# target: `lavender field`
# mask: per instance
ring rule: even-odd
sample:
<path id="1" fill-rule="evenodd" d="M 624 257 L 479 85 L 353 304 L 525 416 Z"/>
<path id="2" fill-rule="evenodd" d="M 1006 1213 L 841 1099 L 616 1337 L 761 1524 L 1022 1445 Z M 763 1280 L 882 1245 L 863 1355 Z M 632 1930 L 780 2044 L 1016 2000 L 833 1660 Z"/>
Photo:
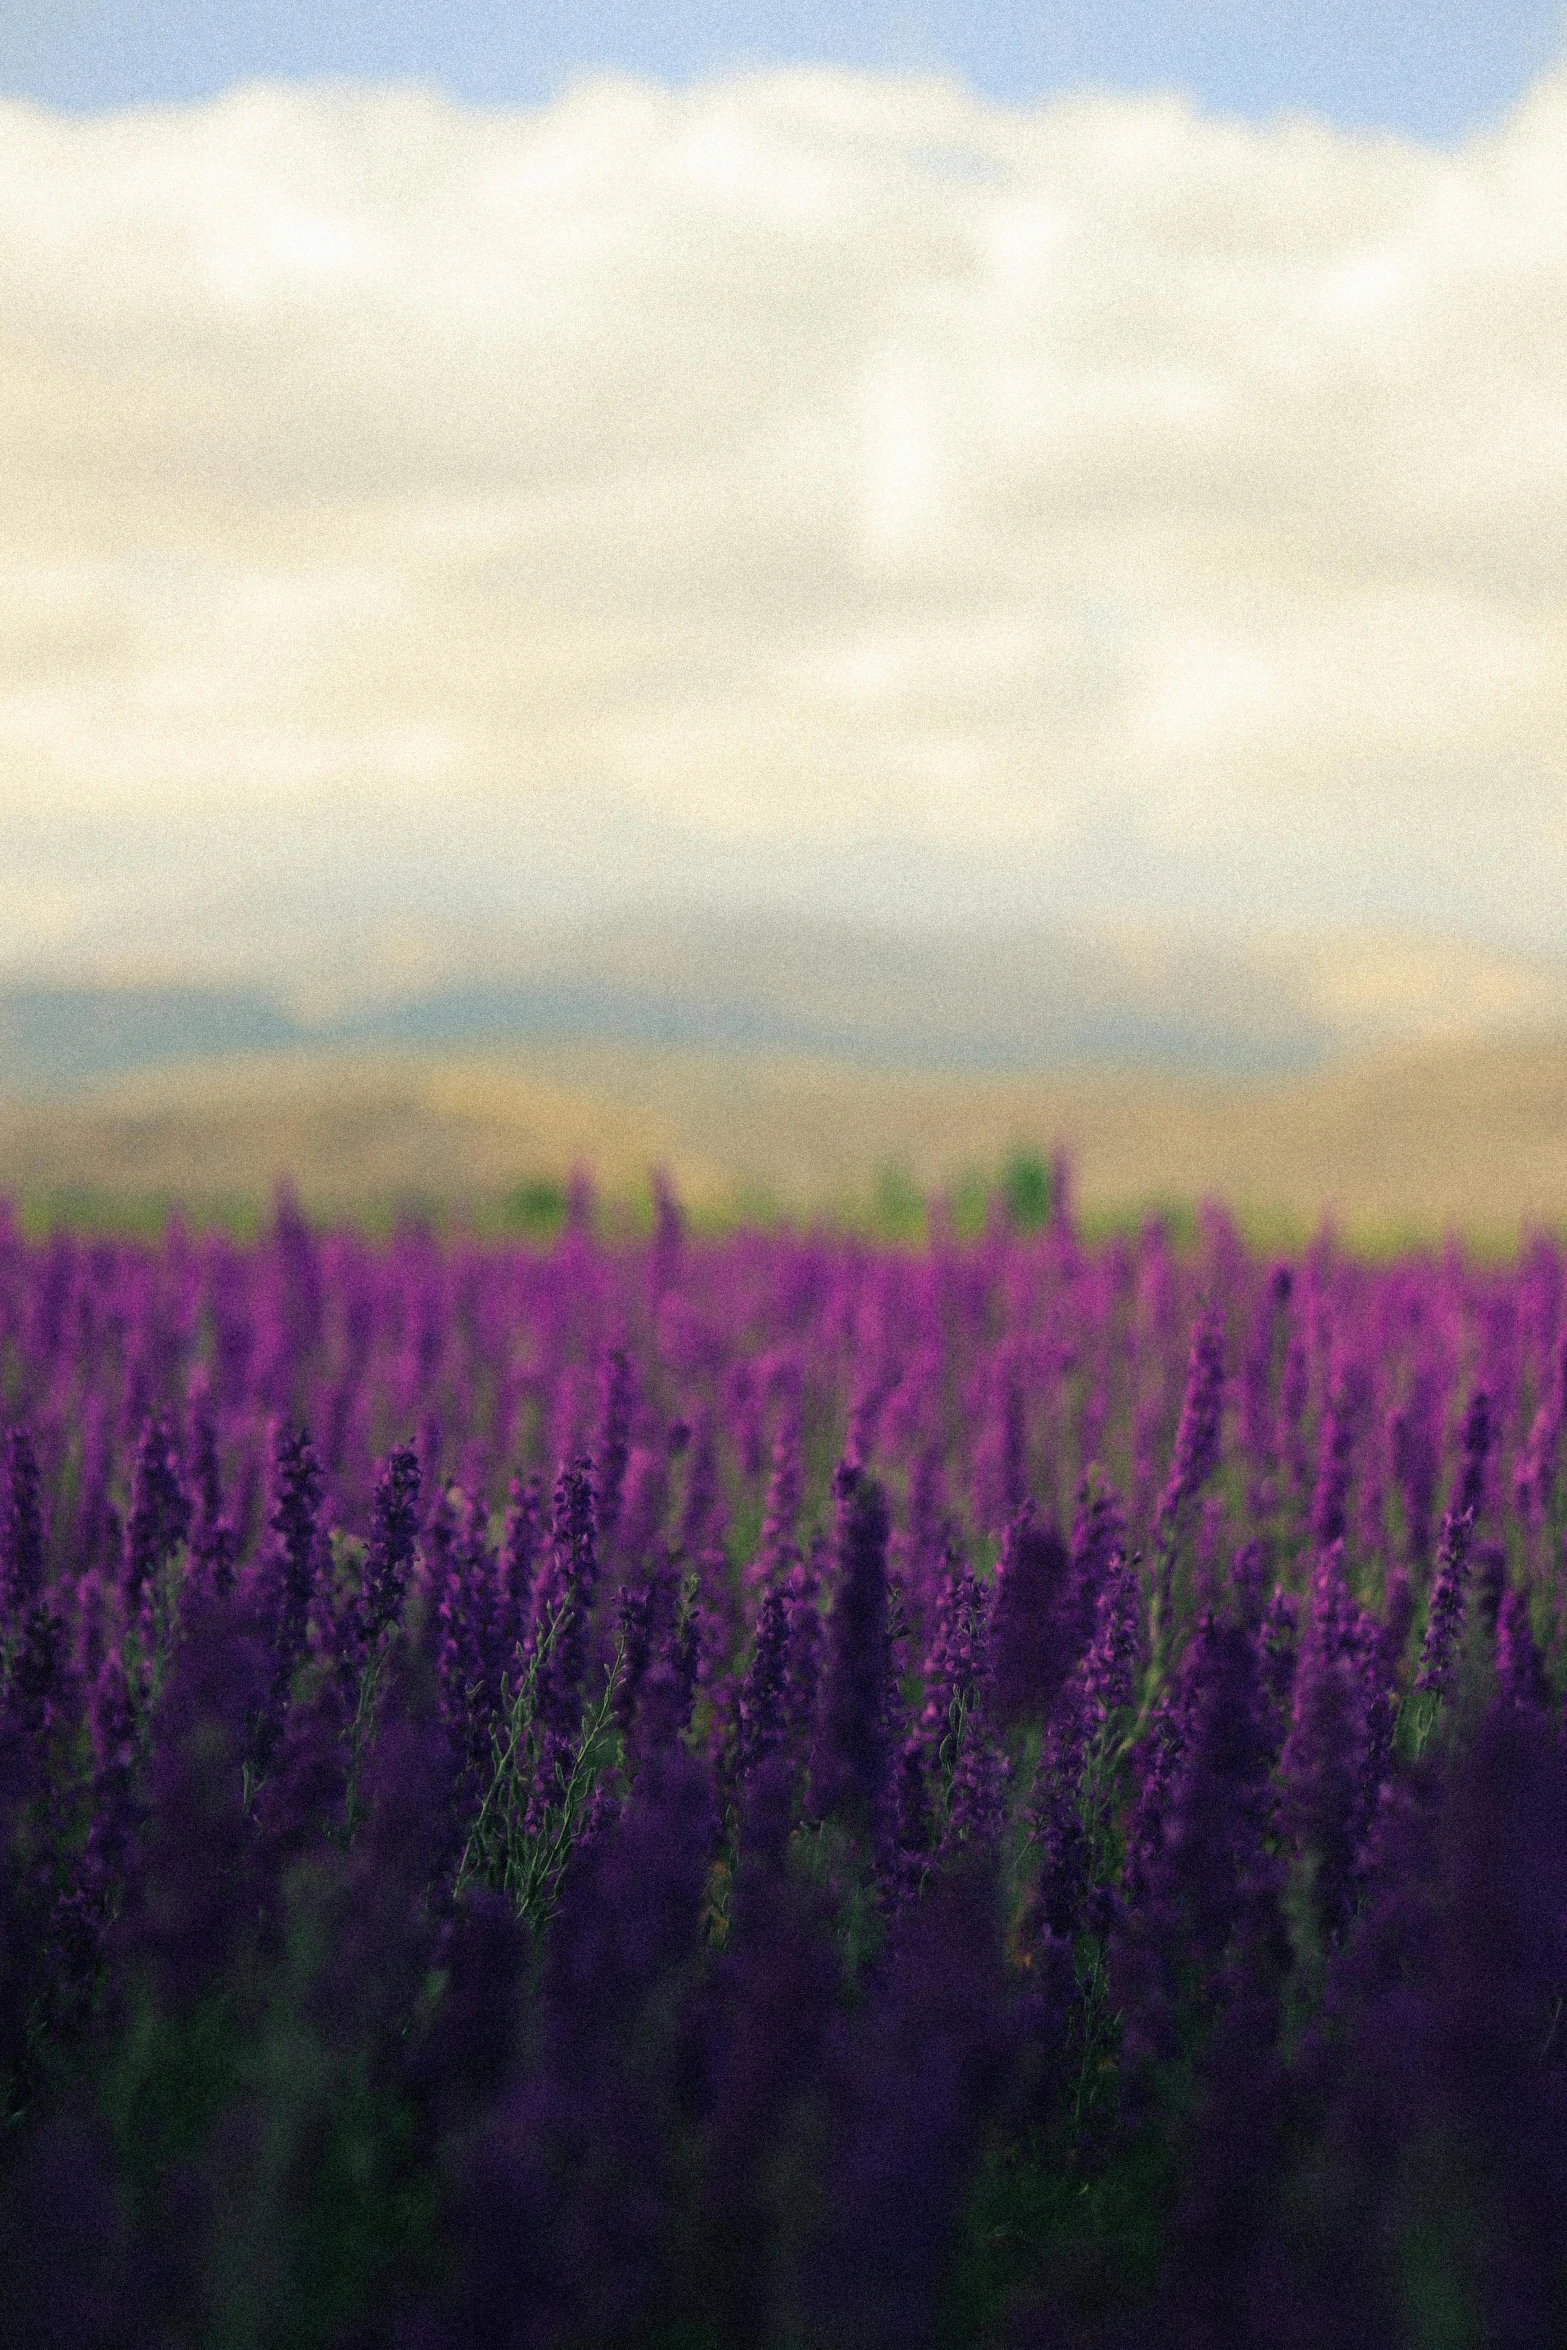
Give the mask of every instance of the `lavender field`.
<path id="1" fill-rule="evenodd" d="M 916 2350 L 921 2345 L 1535 2345 L 1567 2337 L 1567 1757 L 1563 1742 L 1567 1257 L 1543 1236 L 1502 1266 L 1446 1249 L 1371 1265 L 1322 1234 L 1293 1261 L 1259 1258 L 1217 1208 L 1182 1246 L 1158 1223 L 1089 1244 L 1057 1174 L 964 1238 L 936 1211 L 922 1247 L 784 1227 L 696 1237 L 666 1191 L 646 1235 L 604 1237 L 582 1183 L 549 1245 L 313 1229 L 285 1196 L 255 1244 L 170 1223 L 158 1242 L 0 1225 L 0 2096 L 0 2334 L 30 2344 Z"/>

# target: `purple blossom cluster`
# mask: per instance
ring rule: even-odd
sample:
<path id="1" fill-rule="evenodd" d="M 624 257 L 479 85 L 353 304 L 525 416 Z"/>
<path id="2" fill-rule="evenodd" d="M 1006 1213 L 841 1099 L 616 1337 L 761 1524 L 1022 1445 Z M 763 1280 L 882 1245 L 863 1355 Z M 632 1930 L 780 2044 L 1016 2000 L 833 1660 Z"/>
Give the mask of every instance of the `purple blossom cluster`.
<path id="1" fill-rule="evenodd" d="M 553 1248 L 314 1230 L 286 1198 L 254 1244 L 171 1223 L 157 1242 L 0 1228 L 0 2335 L 29 2344 L 556 2350 L 959 2345 L 1544 2344 L 1567 2337 L 1567 1575 L 1567 1264 L 1544 1237 L 1504 1267 L 1445 1251 L 1368 1264 L 1321 1234 L 1296 1262 L 1260 1261 L 1217 1209 L 1182 1247 L 1160 1223 L 1090 1243 L 1069 1216 L 895 1248 L 824 1230 L 691 1235 L 665 1187 L 651 1237 L 599 1237 L 582 1188 Z"/>

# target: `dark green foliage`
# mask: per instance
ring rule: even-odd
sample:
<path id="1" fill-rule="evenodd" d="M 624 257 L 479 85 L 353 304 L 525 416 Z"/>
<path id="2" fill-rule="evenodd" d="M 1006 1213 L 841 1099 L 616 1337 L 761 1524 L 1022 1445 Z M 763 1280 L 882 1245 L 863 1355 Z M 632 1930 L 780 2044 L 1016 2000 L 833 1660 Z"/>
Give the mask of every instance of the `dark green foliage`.
<path id="1" fill-rule="evenodd" d="M 506 1195 L 503 1205 L 504 1221 L 509 1228 L 531 1237 L 552 1238 L 561 1228 L 566 1214 L 566 1195 L 562 1185 L 545 1178 L 533 1178 L 518 1184 Z"/>
<path id="2" fill-rule="evenodd" d="M 1021 1233 L 1037 1230 L 1047 1223 L 1052 1211 L 1052 1192 L 1051 1173 L 1044 1160 L 1036 1153 L 1020 1150 L 1007 1161 L 1001 1180 L 1001 1194 L 1012 1229 Z"/>

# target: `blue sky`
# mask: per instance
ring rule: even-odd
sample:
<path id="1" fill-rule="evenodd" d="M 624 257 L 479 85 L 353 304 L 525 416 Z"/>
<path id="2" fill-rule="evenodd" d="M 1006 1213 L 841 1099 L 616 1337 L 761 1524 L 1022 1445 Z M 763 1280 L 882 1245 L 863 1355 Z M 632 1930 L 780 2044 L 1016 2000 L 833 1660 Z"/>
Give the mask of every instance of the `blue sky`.
<path id="1" fill-rule="evenodd" d="M 1026 102 L 1067 87 L 1182 88 L 1206 108 L 1256 117 L 1302 108 L 1354 129 L 1389 127 L 1441 142 L 1498 117 L 1563 49 L 1563 0 L 1312 0 L 1069 1 L 1052 7 L 1035 0 L 911 0 L 900 6 L 827 6 L 823 0 L 724 0 L 724 5 L 649 5 L 646 0 L 558 0 L 547 10 L 488 0 L 393 6 L 378 0 L 72 0 L 0 0 L 0 89 L 76 112 L 204 98 L 253 77 L 424 80 L 477 104 L 537 103 L 585 72 L 615 70 L 682 83 L 753 63 L 819 61 L 877 69 L 952 70 L 992 98 Z"/>

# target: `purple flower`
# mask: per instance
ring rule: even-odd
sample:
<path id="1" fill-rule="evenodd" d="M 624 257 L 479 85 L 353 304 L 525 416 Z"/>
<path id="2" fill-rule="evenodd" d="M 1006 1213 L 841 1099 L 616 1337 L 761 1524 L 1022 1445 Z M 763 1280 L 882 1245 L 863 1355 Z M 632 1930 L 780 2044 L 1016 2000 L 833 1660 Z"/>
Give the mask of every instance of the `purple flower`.
<path id="1" fill-rule="evenodd" d="M 530 1641 L 538 1660 L 534 1696 L 540 1754 L 530 1817 L 536 1822 L 562 1790 L 579 1733 L 598 1571 L 596 1508 L 593 1462 L 584 1456 L 561 1472 L 554 1495 L 551 1548 L 540 1577 Z"/>
<path id="2" fill-rule="evenodd" d="M 487 1750 L 489 1727 L 499 1702 L 505 1662 L 501 1647 L 503 1606 L 499 1582 L 499 1562 L 489 1540 L 489 1512 L 476 1495 L 463 1500 L 442 1611 L 439 1670 L 451 1728 L 460 1745 L 468 1735 L 477 1754 Z"/>
<path id="3" fill-rule="evenodd" d="M 778 2291 L 780 2256 L 792 2215 L 777 2160 L 793 2123 L 819 2094 L 840 1973 L 826 1900 L 789 1871 L 786 1858 L 791 1806 L 787 1763 L 776 1758 L 760 1766 L 753 1780 L 729 1932 L 714 1969 L 710 2096 L 701 2123 L 701 2213 L 718 2339 L 739 2343 L 765 2340 Z"/>
<path id="4" fill-rule="evenodd" d="M 611 1349 L 601 1373 L 597 1449 L 596 1517 L 599 1542 L 607 1558 L 614 1552 L 620 1521 L 625 1478 L 630 1448 L 630 1432 L 636 1405 L 636 1384 L 629 1355 L 622 1346 Z"/>
<path id="5" fill-rule="evenodd" d="M 1131 1704 L 1140 1655 L 1141 1591 L 1135 1571 L 1117 1554 L 1104 1567 L 1096 1604 L 1094 1634 L 1044 1735 L 1027 1810 L 1029 1830 L 1041 1857 L 1036 1909 L 1057 1944 L 1068 1943 L 1084 1922 L 1096 1859 L 1093 1843 L 1102 1827 L 1107 1792 L 1098 1779 L 1111 1729 Z"/>
<path id="6" fill-rule="evenodd" d="M 1274 1381 L 1279 1332 L 1294 1281 L 1289 1265 L 1280 1263 L 1272 1267 L 1257 1304 L 1241 1377 L 1242 1437 L 1250 1463 L 1254 1500 L 1262 1501 L 1275 1466 Z"/>
<path id="7" fill-rule="evenodd" d="M 1531 1524 L 1538 1525 L 1550 1510 L 1556 1487 L 1559 1450 L 1564 1425 L 1567 1421 L 1567 1338 L 1557 1348 L 1551 1392 L 1539 1405 L 1527 1445 L 1519 1457 L 1515 1469 L 1515 1499 L 1520 1510 Z"/>
<path id="8" fill-rule="evenodd" d="M 789 1621 L 788 1663 L 783 1701 L 786 1752 L 800 1765 L 807 1761 L 816 1721 L 822 1652 L 822 1621 L 819 1603 L 824 1548 L 818 1539 L 807 1558 L 796 1562 L 788 1581 Z"/>
<path id="9" fill-rule="evenodd" d="M 0 2207 L 0 2293 L 9 2340 L 47 2350 L 117 2350 L 120 2345 L 155 2340 L 157 2329 L 146 2288 L 145 2263 L 134 2258 L 110 2129 L 77 2099 L 66 2112 L 46 2122 L 8 2177 Z"/>
<path id="10" fill-rule="evenodd" d="M 373 1737 L 361 1754 L 355 1803 L 356 1827 L 346 1856 L 327 1845 L 290 1893 L 289 1914 L 297 1922 L 290 2023 L 312 2061 L 293 2090 L 296 2174 L 292 2194 L 307 2213 L 332 2189 L 333 2158 L 341 2144 L 336 2113 L 358 2078 L 392 2084 L 407 2055 L 429 1979 L 457 1845 L 450 1750 L 427 1661 L 403 1647 L 388 1659 Z M 397 2175 L 383 2136 L 371 2132 L 359 2138 L 361 2190 L 373 2210 Z M 307 1741 L 301 1741 L 300 1792 L 312 1790 Z M 330 1816 L 331 1787 L 315 1783 Z"/>
<path id="11" fill-rule="evenodd" d="M 839 2124 L 828 2184 L 825 2233 L 802 2282 L 816 2340 L 854 2350 L 934 2350 L 946 2266 L 983 2135 L 1005 2083 L 1010 2051 L 1003 1997 L 999 1915 L 992 1881 L 985 1871 L 959 1870 L 938 1881 L 928 1898 L 904 1913 L 883 1994 L 858 2043 L 846 2050 L 830 2104 Z"/>
<path id="12" fill-rule="evenodd" d="M 1082 1790 L 1086 1743 L 1080 1714 L 1065 1714 L 1046 1729 L 1027 1809 L 1028 1828 L 1039 1853 L 1040 1865 L 1036 1899 L 1038 1914 L 1050 1937 L 1068 1944 L 1082 1926 L 1093 1859 L 1084 1813 Z"/>
<path id="13" fill-rule="evenodd" d="M 1327 1948 L 1341 1936 L 1353 1900 L 1360 1847 L 1368 1825 L 1366 1809 L 1371 1692 L 1367 1680 L 1362 1619 L 1345 1583 L 1342 1544 L 1334 1544 L 1320 1556 L 1313 1572 L 1309 1612 L 1294 1685 L 1291 1725 L 1281 1761 L 1284 1821 L 1303 1876 L 1307 1908 L 1320 1946 Z"/>
<path id="14" fill-rule="evenodd" d="M 1057 1529 L 1037 1523 L 1032 1503 L 1026 1502 L 1008 1527 L 998 1568 L 991 1623 L 995 1717 L 1003 1727 L 1046 1714 L 1071 1663 L 1076 1610 L 1069 1555 Z"/>
<path id="15" fill-rule="evenodd" d="M 124 1920 L 124 1936 L 134 1960 L 148 1967 L 161 2000 L 171 2007 L 188 2008 L 233 1965 L 254 1910 L 250 1896 L 251 1840 L 246 1819 L 244 1765 L 247 1728 L 263 1696 L 264 1654 L 225 1610 L 198 1618 L 177 1648 L 152 1724 L 146 1795 L 147 1828 L 137 1904 Z"/>
<path id="16" fill-rule="evenodd" d="M 1448 1796 L 1441 1877 L 1445 1908 L 1434 1943 L 1430 2035 L 1421 2049 L 1417 2105 L 1450 2143 L 1463 2149 L 1460 2184 L 1478 2257 L 1480 2297 L 1495 2341 L 1524 2342 L 1549 2340 L 1559 2320 L 1561 2284 L 1560 2216 L 1567 2193 L 1567 2080 L 1551 2056 L 1567 1974 L 1567 1771 L 1560 1742 L 1543 1715 L 1503 1704 L 1487 1714 Z"/>
<path id="17" fill-rule="evenodd" d="M 4 1695 L 3 1714 L 7 1727 L 15 1730 L 38 1751 L 39 1765 L 45 1761 L 42 1751 L 54 1731 L 63 1727 L 74 1712 L 67 1625 L 46 1602 L 40 1601 L 29 1608 L 14 1637 Z"/>
<path id="18" fill-rule="evenodd" d="M 116 1911 L 129 1866 L 140 1811 L 136 1793 L 138 1753 L 137 1719 L 121 1657 L 113 1648 L 105 1656 L 87 1702 L 92 1751 L 91 1820 L 80 1876 L 87 1898 L 100 1920 Z"/>
<path id="19" fill-rule="evenodd" d="M 676 2251 L 671 2228 L 673 2128 L 679 2043 L 671 2028 L 700 1952 L 702 1906 L 717 1825 L 704 1771 L 677 1745 L 650 1756 L 622 1813 L 574 1854 L 546 1955 L 537 2063 L 467 2154 L 458 2190 L 456 2219 L 462 2262 L 455 2294 L 462 2341 L 477 2343 L 619 2342 L 645 2338 Z"/>
<path id="20" fill-rule="evenodd" d="M 686 1452 L 689 1462 L 685 1498 L 680 1519 L 679 1544 L 688 1561 L 701 1558 L 711 1545 L 721 1514 L 717 1461 L 711 1422 L 705 1415 L 698 1421 L 696 1432 Z"/>
<path id="21" fill-rule="evenodd" d="M 1312 1506 L 1311 1533 L 1322 1549 L 1343 1538 L 1347 1530 L 1347 1504 L 1356 1451 L 1371 1403 L 1371 1382 L 1363 1364 L 1352 1360 L 1341 1367 L 1323 1420 L 1316 1490 Z"/>
<path id="22" fill-rule="evenodd" d="M 1016 1360 L 1010 1360 L 1002 1367 L 995 1420 L 986 1440 L 995 1491 L 992 1514 L 1002 1524 L 1013 1522 L 1027 1500 L 1027 1419 L 1021 1367 Z"/>
<path id="23" fill-rule="evenodd" d="M 765 1762 L 782 1749 L 786 1725 L 783 1702 L 788 1665 L 791 1608 L 788 1593 L 780 1584 L 765 1591 L 759 1612 L 751 1655 L 739 1692 L 736 1715 L 736 1779 L 744 1788 Z"/>
<path id="24" fill-rule="evenodd" d="M 1116 1562 L 1125 1560 L 1128 1548 L 1126 1516 L 1120 1495 L 1096 1467 L 1090 1467 L 1077 1493 L 1071 1540 L 1071 1561 L 1078 1635 L 1084 1642 L 1092 1635 L 1101 1591 Z"/>
<path id="25" fill-rule="evenodd" d="M 640 1691 L 653 1651 L 653 1586 L 646 1578 L 635 1585 L 622 1585 L 615 1599 L 616 1638 L 621 1652 L 621 1676 L 615 1702 L 615 1717 L 623 1735 L 629 1733 Z"/>
<path id="26" fill-rule="evenodd" d="M 42 1595 L 45 1575 L 45 1539 L 38 1464 L 30 1433 L 24 1425 L 12 1429 L 6 1441 L 4 1493 L 0 1497 L 0 1598 L 6 1622 L 15 1626 Z"/>
<path id="27" fill-rule="evenodd" d="M 931 1646 L 925 1665 L 923 1705 L 909 1744 L 932 1772 L 952 1768 L 952 1743 L 964 1717 L 972 1707 L 987 1665 L 992 1594 L 952 1553 L 937 1608 Z"/>
<path id="28" fill-rule="evenodd" d="M 209 1392 L 204 1381 L 191 1393 L 189 1418 L 190 1438 L 190 1483 L 194 1495 L 197 1527 L 215 1523 L 223 1514 L 223 1493 L 217 1428 Z"/>
<path id="29" fill-rule="evenodd" d="M 450 2145 L 486 2118 L 518 2059 L 526 2018 L 526 1970 L 530 1952 L 529 1933 L 508 1899 L 488 1888 L 467 1886 L 439 1931 L 432 1956 L 444 1986 L 432 2020 L 412 2044 L 403 2066 L 404 2075 L 430 2110 L 436 2134 Z"/>
<path id="30" fill-rule="evenodd" d="M 531 1628 L 533 1589 L 542 1541 L 542 1491 L 539 1479 L 512 1478 L 501 1555 L 501 1596 L 498 1620 L 498 1636 L 503 1670 L 509 1674 Z"/>
<path id="31" fill-rule="evenodd" d="M 1277 1585 L 1264 1613 L 1260 1639 L 1261 1671 L 1277 1729 L 1276 1746 L 1282 1741 L 1291 1708 L 1298 1657 L 1298 1606 L 1294 1595 Z"/>
<path id="32" fill-rule="evenodd" d="M 255 1807 L 258 1833 L 258 1864 L 276 1906 L 288 1872 L 296 1863 L 318 1857 L 341 1840 L 345 1828 L 348 1766 L 347 1708 L 337 1676 L 318 1673 L 302 1701 L 290 1707 L 269 1775 L 262 1783 Z"/>
<path id="33" fill-rule="evenodd" d="M 384 1631 L 399 1620 L 413 1565 L 419 1522 L 420 1472 L 416 1452 L 406 1445 L 390 1453 L 376 1479 L 371 1538 L 364 1565 L 361 1595 L 362 1636 L 368 1648 L 374 1646 Z"/>
<path id="34" fill-rule="evenodd" d="M 812 1769 L 812 1804 L 821 1817 L 840 1813 L 875 1846 L 884 1834 L 889 1765 L 885 1702 L 891 1662 L 888 1619 L 887 1552 L 890 1519 L 880 1485 L 862 1471 L 843 1463 L 834 1477 L 838 1509 L 835 1597 L 827 1629 L 827 1659 L 822 1694 L 822 1711 Z"/>
<path id="35" fill-rule="evenodd" d="M 1423 1568 L 1430 1557 L 1435 1494 L 1438 1480 L 1437 1391 L 1435 1378 L 1429 1370 L 1423 1370 L 1416 1376 L 1407 1405 L 1392 1415 L 1389 1424 L 1392 1465 L 1401 1496 L 1411 1565 Z"/>
<path id="36" fill-rule="evenodd" d="M 1127 2052 L 1130 2064 L 1174 2053 L 1186 2013 L 1208 2021 L 1220 1990 L 1224 1961 L 1249 1904 L 1272 1875 L 1265 1848 L 1272 1821 L 1271 1753 L 1254 1635 L 1210 1615 L 1203 1618 L 1183 1658 L 1170 1703 L 1167 1733 L 1151 1758 L 1137 1852 L 1112 1951 L 1112 1982 L 1127 2019 Z"/>
<path id="37" fill-rule="evenodd" d="M 137 1450 L 132 1482 L 132 1505 L 125 1536 L 123 1587 L 127 1615 L 134 1615 L 141 1603 L 143 1593 L 188 1535 L 192 1516 L 190 1500 L 181 1482 L 172 1429 L 165 1415 L 155 1413 L 146 1421 Z"/>
<path id="38" fill-rule="evenodd" d="M 1474 1525 L 1471 1509 L 1456 1515 L 1450 1510 L 1444 1522 L 1429 1606 L 1428 1618 L 1414 1689 L 1441 1697 L 1447 1693 L 1456 1669 L 1458 1645 L 1463 1629 Z"/>
<path id="39" fill-rule="evenodd" d="M 1467 1514 L 1477 1523 L 1484 1513 L 1487 1491 L 1487 1467 L 1493 1440 L 1492 1398 L 1482 1386 L 1471 1395 L 1461 1434 L 1462 1466 L 1452 1510 L 1455 1517 Z"/>
<path id="40" fill-rule="evenodd" d="M 1528 1594 L 1513 1584 L 1502 1595 L 1497 1617 L 1495 1652 L 1498 1683 L 1507 1701 L 1526 1710 L 1543 1712 L 1549 1702 L 1549 1689 L 1542 1660 L 1531 1630 Z"/>
<path id="41" fill-rule="evenodd" d="M 649 1178 L 654 1221 L 649 1257 L 650 1284 L 655 1296 L 661 1295 L 675 1283 L 680 1273 L 686 1226 L 685 1213 L 671 1177 L 664 1167 L 656 1167 Z"/>
<path id="42" fill-rule="evenodd" d="M 757 1560 L 757 1577 L 765 1584 L 774 1584 L 787 1574 L 795 1559 L 793 1536 L 801 1498 L 803 1473 L 801 1403 L 797 1376 L 786 1387 L 783 1412 L 775 1439 L 768 1489 L 765 1502 Z"/>
<path id="43" fill-rule="evenodd" d="M 657 1548 L 668 1502 L 670 1452 L 665 1444 L 639 1444 L 631 1450 L 626 1477 L 619 1535 L 619 1553 L 627 1573 L 645 1575 L 652 1571 L 653 1554 Z"/>
<path id="44" fill-rule="evenodd" d="M 325 1540 L 319 1521 L 323 1476 L 307 1430 L 284 1425 L 277 1430 L 273 1455 L 273 1501 L 268 1523 L 275 1545 L 272 1576 L 276 1602 L 275 1635 L 276 1673 L 283 1688 L 303 1648 L 311 1603 L 322 1566 Z"/>
<path id="45" fill-rule="evenodd" d="M 1160 1527 L 1169 1532 L 1184 1505 L 1202 1489 L 1219 1465 L 1224 1387 L 1224 1343 L 1222 1314 L 1212 1305 L 1200 1315 L 1193 1329 L 1186 1385 L 1169 1476 L 1159 1507 Z"/>
<path id="46" fill-rule="evenodd" d="M 1108 1565 L 1096 1605 L 1094 1634 L 1081 1666 L 1081 1705 L 1088 1736 L 1093 1736 L 1132 1701 L 1142 1649 L 1141 1592 L 1136 1570 L 1121 1556 Z"/>
<path id="47" fill-rule="evenodd" d="M 998 1857 L 1006 1820 L 1006 1794 L 1011 1768 L 992 1727 L 988 1675 L 965 1722 L 953 1770 L 941 1851 L 944 1860 L 956 1855 Z"/>

